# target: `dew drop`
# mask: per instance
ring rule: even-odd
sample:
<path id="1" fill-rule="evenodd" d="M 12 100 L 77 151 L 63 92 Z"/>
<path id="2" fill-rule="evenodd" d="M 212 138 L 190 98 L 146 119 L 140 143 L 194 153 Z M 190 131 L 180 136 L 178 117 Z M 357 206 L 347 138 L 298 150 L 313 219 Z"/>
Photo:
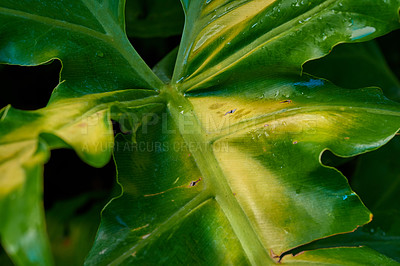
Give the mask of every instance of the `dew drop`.
<path id="1" fill-rule="evenodd" d="M 151 234 L 147 234 L 145 235 L 144 235 L 140 238 L 144 239 L 148 238 Z"/>
<path id="2" fill-rule="evenodd" d="M 96 56 L 101 57 L 101 58 L 104 57 L 104 53 L 101 51 L 97 51 L 96 54 Z"/>
<path id="3" fill-rule="evenodd" d="M 368 26 L 366 27 L 354 30 L 351 36 L 352 41 L 353 40 L 357 40 L 365 37 L 375 32 L 377 30 L 373 27 L 370 27 Z"/>

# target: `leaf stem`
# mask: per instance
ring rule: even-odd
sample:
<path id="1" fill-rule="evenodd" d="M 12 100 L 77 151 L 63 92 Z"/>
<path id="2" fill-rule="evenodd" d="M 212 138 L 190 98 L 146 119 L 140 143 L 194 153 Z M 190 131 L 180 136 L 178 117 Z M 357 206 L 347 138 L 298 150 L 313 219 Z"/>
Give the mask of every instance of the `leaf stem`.
<path id="1" fill-rule="evenodd" d="M 178 127 L 181 135 L 190 148 L 190 143 L 197 143 L 196 148 L 190 149 L 206 183 L 206 190 L 209 190 L 222 209 L 232 228 L 241 244 L 243 249 L 252 265 L 262 265 L 275 263 L 269 255 L 240 205 L 235 197 L 221 168 L 214 154 L 211 144 L 207 139 L 207 135 L 201 125 L 196 116 L 192 113 L 193 109 L 192 105 L 184 95 L 180 93 L 176 87 L 167 85 L 161 93 L 167 94 L 168 106 L 172 117 L 178 125 L 190 125 L 189 129 L 182 126 Z"/>
<path id="2" fill-rule="evenodd" d="M 187 215 L 195 209 L 199 207 L 199 205 L 204 204 L 210 197 L 209 193 L 202 192 L 194 198 L 181 208 L 173 215 L 156 229 L 150 233 L 149 237 L 146 238 L 139 242 L 110 263 L 109 266 L 115 265 L 119 265 L 132 255 L 132 253 L 145 247 L 149 242 L 153 240 L 154 237 L 157 237 L 177 223 L 185 216 Z"/>
<path id="3" fill-rule="evenodd" d="M 108 9 L 103 6 L 98 4 L 98 2 L 90 0 L 82 0 L 82 1 L 102 26 L 106 32 L 106 36 L 109 37 L 108 43 L 114 47 L 119 51 L 132 67 L 138 74 L 139 76 L 144 77 L 151 87 L 157 89 L 163 86 L 164 84 L 156 75 L 138 54 L 129 41 L 123 28 L 121 28 L 115 20 L 110 14 Z"/>

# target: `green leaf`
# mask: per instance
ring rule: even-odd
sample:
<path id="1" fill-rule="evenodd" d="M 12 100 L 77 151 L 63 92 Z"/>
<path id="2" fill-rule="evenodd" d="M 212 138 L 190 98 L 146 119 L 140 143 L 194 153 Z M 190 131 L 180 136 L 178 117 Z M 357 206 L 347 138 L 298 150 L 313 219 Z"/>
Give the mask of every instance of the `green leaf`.
<path id="1" fill-rule="evenodd" d="M 1 163 L 0 167 L 2 175 L 0 181 L 1 185 L 0 196 L 0 216 L 8 218 L 0 220 L 0 228 L 3 246 L 12 257 L 14 263 L 21 265 L 25 264 L 36 265 L 42 264 L 45 265 L 51 264 L 51 256 L 49 250 L 49 244 L 45 235 L 44 214 L 43 208 L 40 203 L 42 195 L 42 166 L 49 156 L 46 145 L 43 141 L 36 141 L 36 143 L 28 140 L 23 142 L 22 145 L 6 144 L 2 143 L 1 148 Z M 13 163 L 13 157 L 17 157 L 17 163 Z"/>
<path id="2" fill-rule="evenodd" d="M 177 62 L 184 62 L 176 66 L 173 82 L 183 82 L 180 90 L 184 91 L 207 87 L 216 82 L 224 80 L 243 70 L 262 70 L 267 72 L 288 71 L 292 70 L 299 71 L 302 64 L 309 60 L 321 57 L 327 54 L 334 45 L 343 42 L 356 42 L 369 40 L 393 30 L 399 26 L 399 4 L 397 0 L 382 1 L 366 0 L 362 4 L 349 0 L 308 0 L 298 1 L 294 0 L 284 1 L 280 0 L 258 1 L 233 1 L 213 0 L 209 1 L 193 0 L 182 1 L 187 8 L 186 22 L 180 50 Z"/>
<path id="3" fill-rule="evenodd" d="M 154 66 L 153 70 L 156 75 L 164 82 L 167 84 L 169 84 L 172 78 L 175 63 L 179 47 L 177 47 L 170 52 L 159 62 Z"/>
<path id="4" fill-rule="evenodd" d="M 66 0 L 48 3 L 37 0 L 33 1 L 11 1 L 1 0 L 0 5 L 0 33 L 4 41 L 0 43 L 0 62 L 9 64 L 30 65 L 42 64 L 56 58 L 62 60 L 63 68 L 60 80 L 65 81 L 63 86 L 58 88 L 53 95 L 53 100 L 65 97 L 76 97 L 90 93 L 139 88 L 153 89 L 162 84 L 140 58 L 128 41 L 123 30 L 123 0 L 106 0 L 101 3 L 90 0 L 79 0 L 72 3 Z"/>
<path id="5" fill-rule="evenodd" d="M 280 256 L 284 262 L 289 255 L 301 256 L 302 253 L 308 253 L 313 250 L 332 249 L 330 248 L 337 249 L 344 247 L 355 249 L 362 246 L 367 247 L 371 254 L 366 257 L 368 257 L 378 252 L 382 255 L 385 255 L 389 260 L 397 261 L 397 266 L 400 260 L 399 251 L 399 244 L 400 236 L 394 232 L 398 227 L 399 221 L 397 212 L 386 212 L 386 216 L 379 215 L 378 218 L 374 216 L 374 220 L 369 224 L 351 233 L 335 235 L 330 237 L 314 241 L 306 245 L 295 248 L 284 253 Z M 393 225 L 392 231 L 386 229 L 388 228 L 381 229 L 381 225 L 387 223 Z M 382 223 L 382 218 L 387 221 Z"/>
<path id="6" fill-rule="evenodd" d="M 306 252 L 304 255 L 300 255 L 297 257 L 289 258 L 291 257 L 285 257 L 281 262 L 287 264 L 302 265 L 313 265 L 311 264 L 320 265 L 386 265 L 398 265 L 398 263 L 370 249 L 365 247 L 359 248 L 342 248 L 324 249 L 313 251 Z"/>
<path id="7" fill-rule="evenodd" d="M 350 234 L 340 235 L 321 240 L 299 248 L 295 249 L 294 254 L 303 250 L 331 247 L 364 245 L 374 249 L 400 262 L 398 224 L 400 220 L 397 196 L 399 191 L 398 180 L 399 167 L 397 162 L 398 154 L 400 154 L 398 136 L 378 151 L 360 156 L 355 174 L 351 178 L 351 184 L 374 215 L 374 220 L 369 224 Z M 373 42 L 351 46 L 347 45 L 342 45 L 335 48 L 332 54 L 322 59 L 307 63 L 305 69 L 314 73 L 321 73 L 337 84 L 351 88 L 359 86 L 377 85 L 382 88 L 384 93 L 394 100 L 399 100 L 399 92 L 400 86 L 398 81 L 388 67 L 379 49 Z"/>
<path id="8" fill-rule="evenodd" d="M 400 170 L 396 161 L 400 154 L 400 146 L 398 136 L 376 152 L 365 154 L 359 157 L 356 172 L 351 178 L 351 185 L 374 215 L 374 220 L 369 224 L 350 234 L 339 235 L 316 241 L 304 246 L 299 247 L 289 252 L 295 254 L 302 251 L 321 248 L 347 246 L 355 247 L 361 245 L 370 247 L 395 260 L 400 261 L 399 245 L 400 233 L 398 225 L 400 220 L 400 215 L 397 197 L 399 190 L 397 174 Z M 318 73 L 344 87 L 353 88 L 360 86 L 376 85 L 382 88 L 383 92 L 392 99 L 399 100 L 399 82 L 388 67 L 378 47 L 372 42 L 353 45 L 341 45 L 335 48 L 331 54 L 325 58 L 307 63 L 304 69 L 314 74 Z M 358 66 L 357 71 L 354 70 L 353 66 Z"/>
<path id="9" fill-rule="evenodd" d="M 398 196 L 400 191 L 400 180 L 398 175 L 400 171 L 397 158 L 398 159 L 400 155 L 400 139 L 397 137 L 392 140 L 386 146 L 374 153 L 365 155 L 360 158 L 358 163 L 356 172 L 352 178 L 352 186 L 360 195 L 365 203 L 374 214 L 374 222 L 370 224 L 359 233 L 363 238 L 364 244 L 400 262 L 400 229 L 399 231 L 400 216 Z M 398 99 L 400 86 L 397 86 L 397 93 L 393 90 L 389 90 L 390 95 Z M 376 171 L 379 166 L 380 172 Z M 379 176 L 379 182 L 376 181 Z"/>
<path id="10" fill-rule="evenodd" d="M 397 136 L 386 145 L 386 146 L 374 153 L 363 155 L 359 160 L 356 171 L 352 179 L 351 185 L 360 195 L 363 199 L 365 203 L 374 214 L 374 221 L 359 232 L 362 237 L 363 235 L 367 245 L 399 261 L 400 261 L 400 248 L 399 244 L 400 232 L 398 229 L 400 220 L 399 203 L 397 199 L 400 190 L 398 174 L 400 170 L 397 159 L 400 155 L 400 141 Z M 394 100 L 399 101 L 400 90 L 400 86 L 399 82 L 390 71 L 385 71 L 386 75 L 383 75 L 376 80 L 383 83 L 381 87 L 384 93 Z M 379 60 L 373 60 L 374 66 Z M 377 170 L 378 166 L 380 169 L 379 173 Z M 376 181 L 379 176 L 379 182 Z"/>
<path id="11" fill-rule="evenodd" d="M 375 41 L 369 41 L 369 42 L 353 44 L 341 44 L 333 48 L 332 52 L 325 57 L 307 62 L 304 66 L 304 72 L 329 80 L 341 87 L 353 89 L 363 87 L 378 87 L 383 89 L 384 95 L 393 100 L 398 100 L 400 96 L 399 92 L 400 84 L 396 77 L 390 69 L 384 57 Z M 322 161 L 326 164 L 333 166 L 337 166 L 342 164 L 347 161 L 352 160 L 351 158 L 342 158 L 338 157 L 328 152 L 323 154 Z M 372 164 L 365 164 L 368 168 L 375 169 L 370 167 Z M 370 170 L 364 171 L 370 173 Z"/>
<path id="12" fill-rule="evenodd" d="M 103 220 L 95 245 L 86 264 L 90 265 L 101 264 L 138 263 L 146 261 L 161 262 L 168 259 L 186 264 L 199 262 L 234 263 L 272 261 L 268 254 L 280 254 L 286 250 L 315 239 L 342 232 L 351 231 L 370 220 L 370 213 L 361 203 L 340 173 L 333 169 L 322 166 L 319 161 L 320 153 L 327 148 L 342 156 L 350 156 L 377 148 L 392 137 L 399 127 L 398 105 L 387 100 L 376 89 L 354 90 L 340 89 L 324 81 L 306 77 L 290 82 L 289 76 L 281 80 L 263 77 L 258 80 L 237 82 L 219 87 L 215 86 L 215 91 L 187 95 L 190 103 L 182 96 L 176 95 L 170 106 L 171 117 L 165 112 L 155 114 L 152 127 L 140 127 L 136 134 L 137 144 L 133 145 L 124 137 L 120 137 L 114 150 L 119 180 L 123 187 L 123 195 L 111 202 L 103 213 Z M 191 244 L 191 240 L 207 251 L 211 244 L 215 253 L 208 252 L 206 257 Z"/>
<path id="13" fill-rule="evenodd" d="M 146 104 L 146 97 L 152 96 L 156 92 L 143 90 L 123 91 L 89 95 L 71 99 L 59 100 L 43 109 L 35 111 L 22 111 L 9 107 L 3 108 L 0 126 L 0 143 L 1 159 L 0 170 L 2 174 L 0 178 L 1 187 L 0 192 L 0 216 L 8 218 L 0 221 L 0 230 L 4 247 L 13 258 L 17 264 L 50 264 L 49 248 L 45 235 L 43 210 L 41 206 L 42 190 L 42 171 L 43 165 L 48 159 L 50 149 L 64 147 L 73 148 L 82 159 L 89 164 L 96 167 L 102 167 L 109 161 L 113 144 L 113 133 L 109 109 L 116 101 L 121 107 L 125 104 L 134 105 Z"/>
<path id="14" fill-rule="evenodd" d="M 112 146 L 122 193 L 107 205 L 95 243 L 87 259 L 86 264 L 152 263 L 187 264 L 274 264 L 283 252 L 316 239 L 350 231 L 371 221 L 371 214 L 338 171 L 322 165 L 319 158 L 326 148 L 339 155 L 348 157 L 376 149 L 390 140 L 398 130 L 400 123 L 400 105 L 387 99 L 376 89 L 347 90 L 339 88 L 324 80 L 307 75 L 299 76 L 303 62 L 328 54 L 331 47 L 339 43 L 368 40 L 399 27 L 399 1 L 364 1 L 362 5 L 349 0 L 278 1 L 182 1 L 186 16 L 185 28 L 170 85 L 162 83 L 170 78 L 173 53 L 156 67 L 161 80 L 145 65 L 125 36 L 122 13 L 124 1 L 108 1 L 80 0 L 71 5 L 67 0 L 51 4 L 43 1 L 0 1 L 0 8 L 1 34 L 5 41 L 0 43 L 0 63 L 35 65 L 57 58 L 63 63 L 62 83 L 56 88 L 48 107 L 28 113 L 8 107 L 1 111 L 0 134 L 1 166 L 7 174 L 0 178 L 5 185 L 0 196 L 0 216 L 9 218 L 0 222 L 0 231 L 4 246 L 17 264 L 50 264 L 49 248 L 44 233 L 43 212 L 40 208 L 40 171 L 52 148 L 72 147 L 85 162 L 100 167 L 108 161 Z M 383 256 L 361 248 L 350 251 L 352 257 L 368 253 L 372 261 L 389 262 Z M 123 126 L 123 132 L 131 135 L 118 135 L 114 146 L 110 118 L 117 119 Z M 317 261 L 325 261 L 330 252 L 317 251 Z M 22 214 L 15 206 L 27 208 Z M 37 236 L 29 235 L 33 227 Z M 24 219 L 30 214 L 35 219 Z M 30 242 L 20 241 L 28 237 Z"/>
<path id="15" fill-rule="evenodd" d="M 1 171 L 0 216 L 8 218 L 0 223 L 0 230 L 4 246 L 16 264 L 22 265 L 35 264 L 51 264 L 47 237 L 45 235 L 44 214 L 41 206 L 42 190 L 42 169 L 49 156 L 49 149 L 63 147 L 74 148 L 82 159 L 93 166 L 101 167 L 109 160 L 113 143 L 113 134 L 110 119 L 109 107 L 116 101 L 122 101 L 130 104 L 139 98 L 155 95 L 153 89 L 161 84 L 160 80 L 153 74 L 131 46 L 124 32 L 124 1 L 108 0 L 100 3 L 88 0 L 75 1 L 72 5 L 69 1 L 59 1 L 49 4 L 42 1 L 11 1 L 1 0 L 0 5 L 0 34 L 5 41 L 0 41 L 0 62 L 9 64 L 30 65 L 42 64 L 54 59 L 62 60 L 63 70 L 60 78 L 61 82 L 52 95 L 51 103 L 46 109 L 30 112 L 24 112 L 7 107 L 2 110 L 0 127 Z M 139 91 L 131 90 L 136 88 L 143 89 Z"/>

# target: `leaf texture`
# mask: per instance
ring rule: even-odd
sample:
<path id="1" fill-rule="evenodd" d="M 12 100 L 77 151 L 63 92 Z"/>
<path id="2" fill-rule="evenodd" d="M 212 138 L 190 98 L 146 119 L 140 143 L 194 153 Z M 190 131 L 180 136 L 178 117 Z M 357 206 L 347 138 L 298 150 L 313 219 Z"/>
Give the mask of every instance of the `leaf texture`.
<path id="1" fill-rule="evenodd" d="M 3 245 L 16 264 L 23 265 L 36 264 L 45 265 L 52 264 L 46 234 L 42 206 L 42 180 L 43 164 L 49 159 L 49 150 L 62 147 L 74 148 L 78 154 L 85 162 L 97 167 L 103 166 L 109 159 L 113 145 L 113 134 L 109 109 L 114 102 L 133 102 L 140 97 L 146 98 L 157 93 L 153 89 L 161 83 L 140 58 L 130 44 L 124 33 L 124 1 L 59 1 L 55 2 L 35 1 L 13 1 L 1 0 L 0 5 L 0 62 L 28 66 L 42 64 L 57 58 L 64 64 L 59 84 L 52 95 L 50 103 L 46 108 L 30 112 L 20 111 L 7 106 L 1 112 L 0 135 L 1 151 L 1 177 L 0 215 L 7 218 L 0 223 L 0 228 Z M 138 88 L 142 91 L 132 90 Z"/>
<path id="2" fill-rule="evenodd" d="M 399 17 L 398 12 L 399 4 L 397 0 L 379 2 L 372 0 L 360 2 L 341 0 L 323 0 L 285 1 L 281 0 L 255 1 L 226 1 L 222 0 L 200 1 L 183 1 L 187 9 L 186 23 L 180 51 L 178 55 L 178 63 L 174 75 L 173 82 L 182 82 L 181 90 L 185 91 L 208 87 L 208 85 L 227 78 L 241 71 L 249 69 L 256 70 L 262 69 L 266 72 L 274 72 L 280 69 L 284 72 L 292 70 L 299 71 L 302 64 L 309 60 L 321 57 L 327 54 L 335 44 L 343 42 L 356 42 L 369 40 L 392 30 L 398 26 Z"/>
<path id="3" fill-rule="evenodd" d="M 301 67 L 306 61 L 326 55 L 333 46 L 342 42 L 357 42 L 371 39 L 399 27 L 399 2 L 395 0 L 358 2 L 346 0 L 260 1 L 182 0 L 186 16 L 185 27 L 174 70 L 170 76 L 173 53 L 155 68 L 159 78 L 147 67 L 126 38 L 123 13 L 124 1 L 79 0 L 74 2 L 16 1 L 0 0 L 0 35 L 0 63 L 25 65 L 38 65 L 53 59 L 61 60 L 63 67 L 60 84 L 55 90 L 47 108 L 26 112 L 7 107 L 1 111 L 0 134 L 1 164 L 2 171 L 0 197 L 0 215 L 10 217 L 0 223 L 0 231 L 5 248 L 17 264 L 51 264 L 40 202 L 42 166 L 49 156 L 49 150 L 62 147 L 73 148 L 86 163 L 99 167 L 108 161 L 113 147 L 122 193 L 110 202 L 103 212 L 101 225 L 94 245 L 86 261 L 86 265 L 121 264 L 220 264 L 267 265 L 277 263 L 284 252 L 317 239 L 351 231 L 371 221 L 371 214 L 351 188 L 342 174 L 333 168 L 322 165 L 320 157 L 323 151 L 328 149 L 338 155 L 348 157 L 374 150 L 388 142 L 398 131 L 400 123 L 400 105 L 384 97 L 378 89 L 342 89 L 325 80 L 301 73 Z M 362 256 L 378 263 L 393 263 L 391 259 L 368 248 L 316 250 L 291 259 L 284 257 L 282 263 L 340 264 L 349 257 L 354 265 L 363 261 L 353 259 Z M 117 135 L 115 145 L 110 118 L 120 121 L 126 135 Z M 9 206 L 20 206 L 27 209 L 21 212 Z M 23 219 L 28 216 L 34 217 L 28 221 Z"/>

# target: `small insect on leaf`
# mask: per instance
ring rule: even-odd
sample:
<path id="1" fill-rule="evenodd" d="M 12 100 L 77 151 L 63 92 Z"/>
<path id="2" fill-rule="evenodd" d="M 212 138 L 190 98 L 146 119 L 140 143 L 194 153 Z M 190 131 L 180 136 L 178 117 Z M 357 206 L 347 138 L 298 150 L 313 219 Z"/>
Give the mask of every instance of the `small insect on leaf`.
<path id="1" fill-rule="evenodd" d="M 193 187 L 197 185 L 202 179 L 201 176 L 200 178 L 194 181 L 192 181 L 190 182 L 189 187 Z"/>
<path id="2" fill-rule="evenodd" d="M 224 116 L 226 116 L 228 114 L 232 114 L 238 109 L 234 109 L 232 110 L 231 110 L 227 112 L 226 112 Z"/>

